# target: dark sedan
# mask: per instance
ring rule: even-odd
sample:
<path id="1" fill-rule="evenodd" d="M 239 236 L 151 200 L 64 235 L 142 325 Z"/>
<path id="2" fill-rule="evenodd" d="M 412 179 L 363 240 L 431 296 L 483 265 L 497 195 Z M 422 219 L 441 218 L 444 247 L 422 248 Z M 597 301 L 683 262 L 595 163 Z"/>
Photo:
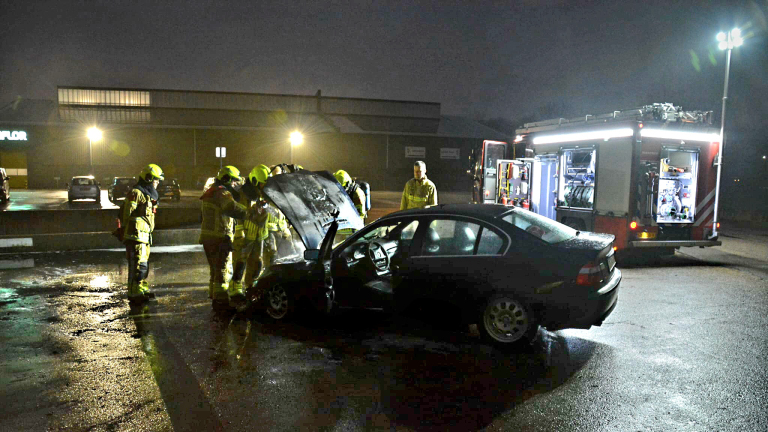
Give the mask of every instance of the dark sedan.
<path id="1" fill-rule="evenodd" d="M 115 203 L 119 200 L 125 199 L 128 194 L 132 190 L 133 186 L 137 183 L 137 179 L 134 177 L 114 177 L 113 180 L 108 189 L 108 197 L 111 202 Z"/>
<path id="2" fill-rule="evenodd" d="M 321 213 L 315 213 L 317 198 L 338 195 L 330 186 L 321 191 L 309 186 L 300 173 L 272 177 L 264 189 L 290 221 L 303 229 L 297 229 L 307 247 L 303 260 L 279 263 L 270 267 L 248 292 L 250 300 L 255 301 L 259 292 L 264 292 L 261 302 L 272 319 L 283 319 L 298 308 L 311 307 L 327 312 L 335 308 L 387 309 L 399 312 L 416 310 L 425 316 L 477 324 L 481 334 L 487 341 L 506 346 L 533 338 L 539 325 L 551 330 L 599 326 L 616 305 L 621 273 L 615 266 L 613 236 L 578 231 L 525 210 L 498 205 L 441 205 L 425 209 L 400 211 L 381 218 L 360 230 L 336 247 L 331 246 L 337 229 L 349 223 L 346 218 L 334 221 Z M 342 214 L 348 214 L 347 203 L 339 199 Z"/>
<path id="3" fill-rule="evenodd" d="M 169 198 L 178 201 L 181 199 L 180 187 L 177 179 L 167 179 L 160 182 L 157 188 L 159 198 Z"/>

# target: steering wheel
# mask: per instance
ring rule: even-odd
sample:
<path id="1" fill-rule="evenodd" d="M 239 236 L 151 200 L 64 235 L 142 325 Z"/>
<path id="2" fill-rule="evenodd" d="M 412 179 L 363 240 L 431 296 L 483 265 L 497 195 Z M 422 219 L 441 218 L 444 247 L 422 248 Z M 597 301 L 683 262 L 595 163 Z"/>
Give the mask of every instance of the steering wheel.
<path id="1" fill-rule="evenodd" d="M 390 263 L 390 259 L 387 253 L 385 247 L 375 239 L 368 244 L 368 257 L 375 268 L 377 270 L 381 272 L 388 271 Z"/>

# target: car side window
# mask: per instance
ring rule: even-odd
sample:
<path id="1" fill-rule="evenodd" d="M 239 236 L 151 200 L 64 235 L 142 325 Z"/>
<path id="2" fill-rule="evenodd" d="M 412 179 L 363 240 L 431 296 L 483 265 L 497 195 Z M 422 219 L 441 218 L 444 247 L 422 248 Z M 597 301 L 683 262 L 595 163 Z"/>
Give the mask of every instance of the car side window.
<path id="1" fill-rule="evenodd" d="M 496 255 L 500 254 L 503 243 L 503 239 L 498 234 L 491 230 L 484 227 L 481 232 L 479 244 L 478 243 L 477 255 Z"/>
<path id="2" fill-rule="evenodd" d="M 477 238 L 480 228 L 478 224 L 458 220 L 446 219 L 436 219 L 431 222 L 426 231 L 421 255 L 434 256 L 473 255 Z"/>

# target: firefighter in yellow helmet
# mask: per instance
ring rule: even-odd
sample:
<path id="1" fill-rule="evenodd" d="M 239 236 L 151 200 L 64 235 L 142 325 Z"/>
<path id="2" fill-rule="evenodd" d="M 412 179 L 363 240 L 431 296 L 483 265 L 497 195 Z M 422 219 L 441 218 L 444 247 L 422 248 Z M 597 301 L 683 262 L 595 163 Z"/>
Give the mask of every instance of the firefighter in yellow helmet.
<path id="1" fill-rule="evenodd" d="M 123 228 L 122 239 L 126 249 L 128 264 L 128 298 L 131 303 L 142 303 L 155 296 L 149 290 L 147 279 L 149 269 L 148 262 L 158 200 L 157 185 L 164 177 L 163 171 L 158 165 L 149 164 L 140 172 L 139 179 L 125 199 L 121 216 L 121 224 Z"/>
<path id="2" fill-rule="evenodd" d="M 366 196 L 362 189 L 354 182 L 346 171 L 342 170 L 338 170 L 334 174 L 335 179 L 340 183 L 352 200 L 362 220 L 365 220 L 366 216 Z"/>
<path id="3" fill-rule="evenodd" d="M 434 183 L 426 178 L 426 164 L 422 161 L 417 161 L 414 165 L 414 177 L 407 182 L 404 189 L 401 200 L 400 210 L 416 208 L 424 208 L 430 206 L 437 205 L 437 192 Z"/>
<path id="4" fill-rule="evenodd" d="M 246 226 L 246 241 L 253 241 L 253 247 L 247 258 L 245 276 L 245 284 L 250 287 L 255 279 L 259 276 L 262 270 L 272 264 L 277 256 L 277 236 L 287 241 L 291 241 L 291 234 L 284 216 L 264 194 L 263 190 L 271 171 L 266 165 L 259 165 L 250 172 L 249 179 L 259 192 L 259 199 L 253 209 L 255 223 Z M 260 297 L 260 292 L 255 297 Z"/>
<path id="5" fill-rule="evenodd" d="M 219 171 L 213 184 L 201 197 L 202 205 L 202 223 L 199 243 L 203 245 L 209 265 L 210 272 L 209 289 L 209 296 L 213 301 L 214 308 L 227 307 L 230 303 L 241 304 L 245 302 L 245 298 L 242 288 L 242 284 L 230 286 L 228 270 L 232 264 L 232 257 L 234 234 L 234 219 L 247 219 L 252 215 L 247 207 L 239 203 L 240 193 L 233 187 L 233 183 L 240 182 L 240 172 L 235 166 L 225 166 Z"/>
<path id="6" fill-rule="evenodd" d="M 263 194 L 261 190 L 269 175 L 268 168 L 264 165 L 259 165 L 252 170 L 242 186 L 239 204 L 251 209 L 254 218 L 236 222 L 235 226 L 233 259 L 234 267 L 232 283 L 236 290 L 248 289 L 252 284 L 256 274 L 257 277 L 261 269 L 262 239 L 262 232 L 266 234 L 267 213 L 260 203 L 263 199 Z M 260 183 L 259 178 L 263 179 Z"/>

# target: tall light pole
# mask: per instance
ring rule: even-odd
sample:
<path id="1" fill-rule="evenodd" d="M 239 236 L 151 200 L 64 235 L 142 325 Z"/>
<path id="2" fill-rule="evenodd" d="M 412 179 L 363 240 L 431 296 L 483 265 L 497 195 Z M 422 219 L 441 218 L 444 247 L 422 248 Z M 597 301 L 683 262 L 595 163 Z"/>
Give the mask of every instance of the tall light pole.
<path id="1" fill-rule="evenodd" d="M 303 135 L 298 131 L 295 131 L 291 132 L 289 137 L 290 147 L 290 164 L 293 164 L 293 147 L 296 146 L 301 145 L 303 142 Z"/>
<path id="2" fill-rule="evenodd" d="M 720 136 L 718 152 L 716 184 L 714 208 L 714 213 L 712 229 L 712 237 L 716 237 L 718 233 L 717 229 L 718 223 L 719 194 L 723 154 L 725 139 L 724 133 L 727 95 L 728 89 L 730 62 L 732 48 L 743 45 L 743 40 L 740 29 L 735 28 L 726 33 L 721 32 L 717 34 L 716 39 L 720 42 L 718 46 L 720 50 L 726 50 L 726 63 L 724 85 L 724 90 L 722 102 L 722 106 Z"/>
<path id="3" fill-rule="evenodd" d="M 89 154 L 90 170 L 90 174 L 93 175 L 93 169 L 92 146 L 92 142 L 99 142 L 102 138 L 102 131 L 95 127 L 92 127 L 87 130 L 87 136 L 89 140 Z"/>

